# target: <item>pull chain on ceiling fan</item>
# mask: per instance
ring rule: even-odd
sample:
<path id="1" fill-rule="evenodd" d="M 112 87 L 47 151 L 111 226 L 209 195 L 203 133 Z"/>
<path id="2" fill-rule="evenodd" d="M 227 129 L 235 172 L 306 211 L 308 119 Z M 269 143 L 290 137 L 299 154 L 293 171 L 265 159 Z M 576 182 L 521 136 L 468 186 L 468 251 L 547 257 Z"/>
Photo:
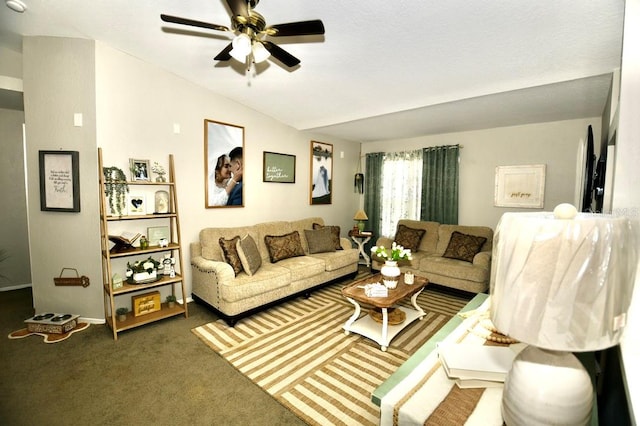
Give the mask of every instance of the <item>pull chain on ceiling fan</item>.
<path id="1" fill-rule="evenodd" d="M 324 26 L 321 20 L 313 20 L 294 22 L 267 26 L 264 16 L 253 10 L 260 0 L 225 0 L 232 12 L 231 21 L 231 28 L 221 25 L 161 14 L 161 19 L 166 22 L 192 26 L 219 31 L 225 31 L 237 34 L 234 38 L 214 59 L 220 61 L 227 61 L 233 58 L 240 62 L 246 63 L 248 69 L 252 63 L 259 63 L 271 57 L 276 59 L 287 67 L 291 68 L 300 64 L 300 60 L 270 41 L 265 37 L 279 37 L 313 35 L 322 35 L 325 31 Z"/>

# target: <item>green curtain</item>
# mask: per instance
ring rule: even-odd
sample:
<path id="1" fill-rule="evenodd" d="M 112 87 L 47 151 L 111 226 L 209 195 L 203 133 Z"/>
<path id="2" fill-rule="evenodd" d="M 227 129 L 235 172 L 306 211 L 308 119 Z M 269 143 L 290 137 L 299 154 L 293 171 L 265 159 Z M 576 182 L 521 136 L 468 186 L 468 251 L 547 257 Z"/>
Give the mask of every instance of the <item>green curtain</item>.
<path id="1" fill-rule="evenodd" d="M 445 224 L 458 224 L 459 165 L 459 145 L 423 148 L 422 198 L 421 221 L 434 221 Z"/>
<path id="2" fill-rule="evenodd" d="M 381 199 L 380 195 L 381 181 L 384 153 L 370 153 L 366 154 L 365 173 L 364 209 L 368 217 L 367 228 L 373 232 L 373 237 L 367 245 L 367 251 L 372 246 L 380 235 Z"/>

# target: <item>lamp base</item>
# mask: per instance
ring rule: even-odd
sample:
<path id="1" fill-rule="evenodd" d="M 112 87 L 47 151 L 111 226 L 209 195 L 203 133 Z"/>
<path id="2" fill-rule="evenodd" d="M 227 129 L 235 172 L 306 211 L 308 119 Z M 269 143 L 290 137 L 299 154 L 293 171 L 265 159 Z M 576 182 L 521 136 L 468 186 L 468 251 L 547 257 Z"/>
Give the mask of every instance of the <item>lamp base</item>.
<path id="1" fill-rule="evenodd" d="M 529 345 L 517 355 L 505 380 L 501 410 L 504 422 L 508 425 L 587 425 L 591 419 L 593 400 L 593 386 L 588 373 L 578 359 L 572 353 L 546 350 Z"/>

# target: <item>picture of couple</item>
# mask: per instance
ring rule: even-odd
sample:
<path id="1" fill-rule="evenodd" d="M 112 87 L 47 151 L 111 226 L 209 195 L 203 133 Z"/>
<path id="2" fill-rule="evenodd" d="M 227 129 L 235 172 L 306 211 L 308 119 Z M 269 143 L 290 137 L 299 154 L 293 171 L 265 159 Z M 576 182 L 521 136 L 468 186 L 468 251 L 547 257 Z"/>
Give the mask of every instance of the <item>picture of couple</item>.
<path id="1" fill-rule="evenodd" d="M 243 206 L 243 162 L 244 128 L 236 126 L 209 120 L 205 120 L 205 151 L 207 162 L 205 193 L 207 208 L 234 206 Z"/>

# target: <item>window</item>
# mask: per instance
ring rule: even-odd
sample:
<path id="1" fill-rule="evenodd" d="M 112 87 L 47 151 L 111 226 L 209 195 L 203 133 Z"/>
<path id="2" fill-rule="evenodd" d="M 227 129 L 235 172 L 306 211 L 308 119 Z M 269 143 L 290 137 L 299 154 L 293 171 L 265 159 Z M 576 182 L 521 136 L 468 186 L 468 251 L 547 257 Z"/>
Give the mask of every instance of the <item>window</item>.
<path id="1" fill-rule="evenodd" d="M 388 153 L 384 155 L 381 175 L 380 196 L 383 201 L 381 205 L 380 220 L 381 224 L 380 234 L 386 236 L 394 236 L 399 218 L 420 220 L 421 210 L 422 174 L 422 150 Z"/>

